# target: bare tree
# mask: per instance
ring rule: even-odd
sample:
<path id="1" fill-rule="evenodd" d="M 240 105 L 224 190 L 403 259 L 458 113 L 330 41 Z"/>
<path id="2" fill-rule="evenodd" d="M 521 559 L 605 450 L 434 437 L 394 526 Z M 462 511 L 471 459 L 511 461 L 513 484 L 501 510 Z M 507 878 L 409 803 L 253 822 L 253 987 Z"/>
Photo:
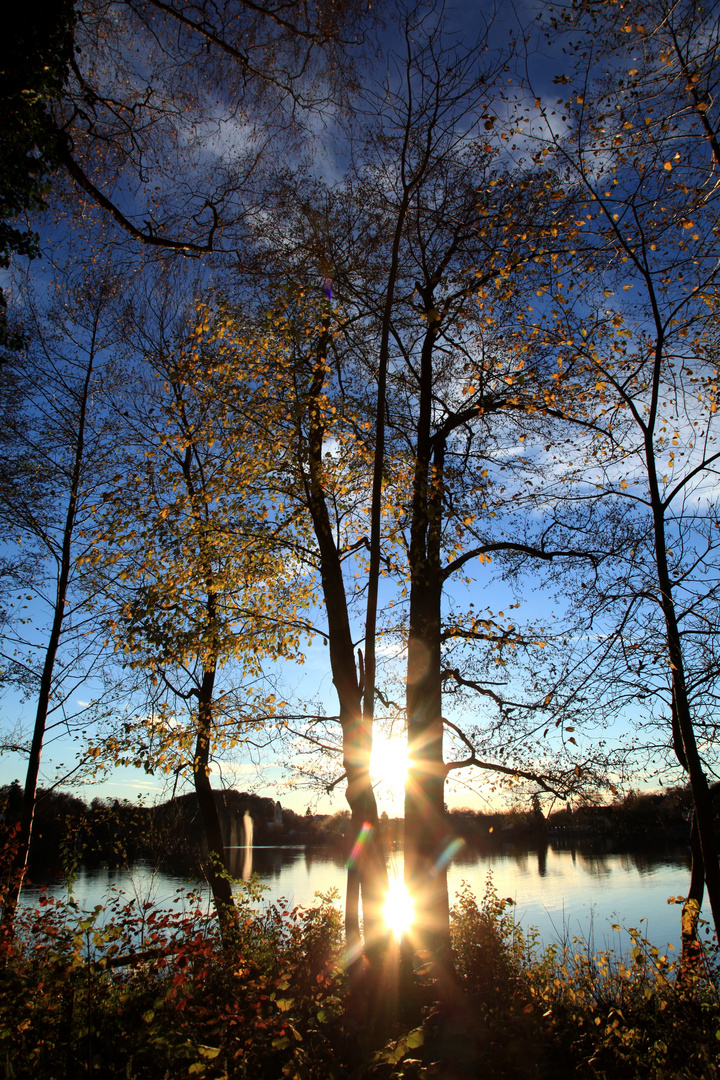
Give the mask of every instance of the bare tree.
<path id="1" fill-rule="evenodd" d="M 103 401 L 123 339 L 121 285 L 111 267 L 95 266 L 90 272 L 76 271 L 56 279 L 48 308 L 37 307 L 30 291 L 26 295 L 26 350 L 5 362 L 4 377 L 12 378 L 15 363 L 22 369 L 22 404 L 12 415 L 10 431 L 3 433 L 12 455 L 4 464 L 0 497 L 0 512 L 7 534 L 33 554 L 33 572 L 21 582 L 33 604 L 32 621 L 39 631 L 28 639 L 21 622 L 5 641 L 5 649 L 12 649 L 11 661 L 37 706 L 29 751 L 18 846 L 11 882 L 5 895 L 2 919 L 4 932 L 11 932 L 30 847 L 43 747 L 47 732 L 71 731 L 78 722 L 73 698 L 79 686 L 97 671 L 102 652 L 101 629 L 92 588 L 78 563 L 87 546 L 82 533 L 92 515 L 92 503 L 101 496 L 111 444 Z"/>
<path id="2" fill-rule="evenodd" d="M 720 915 L 720 871 L 707 774 L 698 743 L 705 721 L 692 684 L 708 689 L 715 679 L 714 632 L 707 615 L 716 595 L 713 561 L 716 512 L 714 486 L 720 452 L 715 443 L 718 278 L 716 173 L 720 165 L 712 91 L 714 76 L 712 61 L 719 32 L 716 13 L 694 4 L 658 5 L 603 11 L 596 5 L 578 5 L 571 26 L 583 32 L 575 77 L 561 76 L 572 92 L 564 105 L 568 136 L 555 136 L 548 116 L 547 137 L 566 187 L 577 194 L 577 215 L 564 258 L 547 284 L 550 299 L 537 338 L 540 354 L 551 344 L 565 387 L 561 412 L 591 440 L 575 479 L 584 498 L 603 487 L 633 508 L 618 510 L 618 528 L 628 526 L 622 573 L 605 592 L 613 595 L 628 631 L 614 634 L 628 671 L 639 676 L 648 652 L 670 672 L 662 690 L 669 705 L 668 738 L 690 780 L 708 894 L 716 926 Z M 653 634 L 640 637 L 645 619 Z"/>
<path id="3" fill-rule="evenodd" d="M 89 0 L 76 11 L 75 51 L 67 84 L 52 111 L 64 172 L 123 232 L 150 249 L 196 256 L 218 251 L 243 251 L 247 220 L 262 210 L 267 161 L 282 165 L 284 156 L 301 154 L 312 129 L 332 121 L 354 85 L 362 50 L 377 24 L 379 11 L 369 12 L 363 4 L 301 3 L 291 5 L 237 0 L 220 6 L 182 0 L 121 0 L 110 5 Z"/>

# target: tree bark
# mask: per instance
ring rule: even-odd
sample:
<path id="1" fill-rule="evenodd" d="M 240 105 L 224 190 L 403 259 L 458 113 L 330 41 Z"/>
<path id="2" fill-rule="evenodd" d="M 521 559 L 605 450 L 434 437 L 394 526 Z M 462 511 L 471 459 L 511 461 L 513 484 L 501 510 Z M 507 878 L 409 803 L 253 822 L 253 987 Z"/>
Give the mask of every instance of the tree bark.
<path id="1" fill-rule="evenodd" d="M 702 957 L 702 947 L 698 934 L 699 916 L 704 894 L 704 864 L 697 826 L 695 812 L 693 814 L 690 837 L 690 844 L 692 859 L 690 887 L 681 911 L 681 929 L 682 947 L 681 970 L 684 974 L 696 972 Z"/>
<path id="2" fill-rule="evenodd" d="M 212 732 L 212 708 L 216 668 L 212 666 L 203 670 L 202 681 L 198 693 L 197 734 L 195 751 L 193 759 L 193 778 L 207 843 L 208 855 L 205 869 L 216 909 L 223 946 L 230 948 L 237 944 L 239 929 L 239 915 L 233 898 L 232 887 L 226 860 L 220 818 L 209 776 L 209 763 Z"/>
<path id="3" fill-rule="evenodd" d="M 443 506 L 444 445 L 441 438 L 431 439 L 433 372 L 433 352 L 436 334 L 432 324 L 424 340 L 420 364 L 417 436 L 411 514 L 409 561 L 410 567 L 410 601 L 408 634 L 407 709 L 409 766 L 405 798 L 405 880 L 417 913 L 413 934 L 422 951 L 430 954 L 437 975 L 442 981 L 451 975 L 449 912 L 445 855 L 449 839 L 444 803 L 445 765 L 443 759 L 442 683 L 441 670 L 441 605 L 443 580 L 440 549 Z M 411 946 L 408 935 L 402 949 L 407 968 Z"/>
<path id="4" fill-rule="evenodd" d="M 705 870 L 695 811 L 693 809 L 689 842 L 691 853 L 691 875 L 688 893 L 682 908 L 681 917 L 682 956 L 681 969 L 688 972 L 695 970 L 701 954 L 701 947 L 697 932 L 700 910 L 704 896 L 705 878 Z M 683 769 L 687 772 L 687 763 L 674 701 L 671 712 L 674 751 Z"/>
<path id="5" fill-rule="evenodd" d="M 388 885 L 386 864 L 380 836 L 378 811 L 370 775 L 370 755 L 372 747 L 372 720 L 363 717 L 362 704 L 363 684 L 357 670 L 340 555 L 334 536 L 325 494 L 322 457 L 325 430 L 321 412 L 321 402 L 326 376 L 326 353 L 329 335 L 325 328 L 315 357 L 309 394 L 307 468 L 304 478 L 306 496 L 320 555 L 320 575 L 327 616 L 331 671 L 339 702 L 339 717 L 343 740 L 343 764 L 347 778 L 346 799 L 350 808 L 352 853 L 349 864 L 348 901 L 346 908 L 346 933 L 349 942 L 360 942 L 359 907 L 356 898 L 357 881 L 362 895 L 365 953 L 369 960 L 379 960 L 386 949 L 387 935 L 382 911 Z"/>
<path id="6" fill-rule="evenodd" d="M 672 672 L 673 715 L 693 798 L 694 814 L 706 885 L 716 932 L 720 930 L 720 862 L 714 833 L 713 810 L 709 787 L 697 746 L 691 712 L 687 694 L 683 652 L 667 558 L 664 511 L 657 475 L 654 448 L 652 442 L 652 427 L 649 423 L 645 436 L 645 448 L 654 530 L 655 554 L 661 606 L 664 618 L 668 655 Z"/>
<path id="7" fill-rule="evenodd" d="M 450 945 L 447 879 L 444 857 L 449 838 L 444 802 L 445 767 L 443 759 L 443 732 L 440 666 L 440 583 L 427 581 L 417 589 L 411 602 L 408 647 L 407 700 L 409 766 L 405 797 L 405 882 L 415 904 L 416 920 L 413 930 L 423 951 L 431 952 L 441 971 L 448 966 Z"/>

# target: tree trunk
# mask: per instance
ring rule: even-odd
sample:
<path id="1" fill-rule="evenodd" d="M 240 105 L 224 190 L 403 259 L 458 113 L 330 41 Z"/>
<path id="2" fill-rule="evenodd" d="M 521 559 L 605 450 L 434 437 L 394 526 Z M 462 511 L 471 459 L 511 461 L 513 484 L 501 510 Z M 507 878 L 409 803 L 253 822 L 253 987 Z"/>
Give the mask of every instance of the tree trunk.
<path id="1" fill-rule="evenodd" d="M 415 904 L 416 918 L 412 933 L 422 952 L 429 954 L 437 977 L 445 983 L 451 976 L 449 913 L 446 865 L 446 854 L 449 838 L 444 803 L 444 782 L 441 658 L 441 603 L 443 579 L 440 558 L 443 500 L 444 442 L 438 437 L 431 439 L 433 352 L 436 334 L 432 324 L 424 341 L 420 365 L 419 405 L 410 533 L 410 603 L 408 636 L 407 709 L 409 767 L 405 798 L 405 882 Z M 411 947 L 408 939 L 402 947 L 406 969 Z"/>
<path id="2" fill-rule="evenodd" d="M 440 589 L 426 586 L 414 589 L 415 595 L 411 602 L 408 653 L 407 700 L 409 766 L 405 797 L 405 882 L 414 902 L 416 915 L 413 933 L 423 951 L 431 954 L 441 974 L 447 974 L 450 957 L 449 909 L 445 855 L 449 839 L 444 803 L 445 768 L 442 748 L 443 732 L 440 667 Z"/>
<path id="3" fill-rule="evenodd" d="M 24 789 L 19 831 L 9 886 L 5 895 L 2 917 L 2 936 L 11 936 L 23 881 L 26 873 L 32 836 L 40 766 L 50 700 L 53 672 L 61 634 L 67 586 L 67 575 L 62 574 L 58 586 L 55 613 L 41 678 L 36 715 Z"/>
<path id="4" fill-rule="evenodd" d="M 349 866 L 348 901 L 346 908 L 346 932 L 349 942 L 360 940 L 359 907 L 356 898 L 356 878 L 359 882 L 362 898 L 365 947 L 366 956 L 371 962 L 383 956 L 388 939 L 382 909 L 388 885 L 387 872 L 380 835 L 378 811 L 370 776 L 370 755 L 372 747 L 372 720 L 365 720 L 362 711 L 363 678 L 358 674 L 350 626 L 340 553 L 336 544 L 325 495 L 322 454 L 325 431 L 320 404 L 325 383 L 328 331 L 324 329 L 315 359 L 309 395 L 307 455 L 308 466 L 304 478 L 306 496 L 320 555 L 321 580 L 328 622 L 328 638 L 331 669 L 339 703 L 339 717 L 343 740 L 343 762 L 347 780 L 346 798 L 350 808 L 352 853 Z"/>
<path id="5" fill-rule="evenodd" d="M 682 946 L 681 971 L 688 974 L 696 972 L 702 957 L 702 947 L 698 934 L 699 916 L 704 894 L 704 866 L 695 814 L 693 814 L 690 837 L 690 845 L 692 858 L 690 888 L 681 912 L 681 928 Z"/>
<path id="6" fill-rule="evenodd" d="M 673 716 L 679 743 L 688 775 L 693 799 L 694 814 L 708 895 L 716 932 L 720 932 L 720 862 L 714 833 L 713 810 L 709 788 L 697 746 L 691 712 L 687 694 L 683 652 L 667 558 L 664 511 L 657 475 L 651 424 L 645 434 L 645 450 L 654 528 L 655 555 L 661 605 L 664 617 L 668 656 L 672 672 Z"/>
<path id="7" fill-rule="evenodd" d="M 218 918 L 223 946 L 230 948 L 237 944 L 239 931 L 239 918 L 232 892 L 232 886 L 226 862 L 220 819 L 209 776 L 209 763 L 212 729 L 212 710 L 213 694 L 216 671 L 214 666 L 203 671 L 202 683 L 198 695 L 197 735 L 195 752 L 193 760 L 193 778 L 207 843 L 208 853 L 206 872 Z"/>
<path id="8" fill-rule="evenodd" d="M 697 747 L 684 680 L 683 661 L 676 621 L 671 618 L 669 638 L 671 662 L 675 669 L 674 696 L 683 748 L 687 762 L 694 809 L 694 819 L 704 871 L 704 876 L 716 931 L 720 930 L 720 867 L 717 844 L 714 833 L 713 808 L 708 784 Z"/>
<path id="9" fill-rule="evenodd" d="M 362 899 L 365 954 L 372 966 L 381 963 L 387 946 L 388 934 L 383 912 L 388 886 L 387 869 L 380 835 L 378 810 L 370 775 L 371 730 L 368 724 L 361 720 L 347 723 L 343 727 L 344 741 L 344 761 L 348 778 L 346 796 L 351 812 L 351 832 L 353 847 L 348 865 L 349 873 L 357 873 Z M 350 921 L 357 914 L 347 910 L 346 930 L 359 933 L 359 926 Z"/>
<path id="10" fill-rule="evenodd" d="M 681 920 L 682 953 L 681 968 L 682 972 L 690 972 L 696 969 L 701 953 L 701 947 L 697 932 L 700 910 L 704 896 L 705 870 L 697 825 L 696 815 L 693 810 L 689 841 L 691 852 L 691 877 L 688 893 L 682 908 Z M 674 699 L 671 713 L 674 751 L 683 769 L 687 772 L 687 764 Z"/>

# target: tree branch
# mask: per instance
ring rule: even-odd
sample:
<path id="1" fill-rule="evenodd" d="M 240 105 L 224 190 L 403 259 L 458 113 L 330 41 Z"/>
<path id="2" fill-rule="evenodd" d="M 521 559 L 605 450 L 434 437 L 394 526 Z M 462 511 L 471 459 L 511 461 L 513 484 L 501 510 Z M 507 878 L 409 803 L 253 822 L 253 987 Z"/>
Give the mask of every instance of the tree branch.
<path id="1" fill-rule="evenodd" d="M 62 163 L 78 185 L 126 231 L 136 239 L 147 245 L 179 251 L 189 255 L 197 255 L 214 251 L 214 238 L 220 223 L 216 208 L 207 201 L 204 206 L 212 211 L 213 223 L 209 229 L 207 243 L 201 244 L 191 241 L 180 241 L 156 235 L 153 231 L 143 231 L 133 224 L 114 203 L 109 200 L 94 184 L 73 157 L 67 145 L 61 145 L 59 156 Z"/>
<path id="2" fill-rule="evenodd" d="M 527 770 L 505 766 L 495 762 L 487 762 L 480 759 L 476 756 L 475 748 L 461 729 L 443 716 L 443 721 L 446 726 L 455 732 L 470 752 L 468 758 L 458 762 L 450 762 L 445 765 L 445 772 L 446 776 L 453 770 L 474 766 L 489 771 L 494 771 L 514 777 L 519 777 L 535 782 L 545 791 L 565 801 L 567 795 L 552 784 L 549 779 L 541 775 Z"/>
<path id="3" fill-rule="evenodd" d="M 590 553 L 572 549 L 553 551 L 548 551 L 543 548 L 535 548 L 529 545 L 509 542 L 493 542 L 467 551 L 447 565 L 442 571 L 443 582 L 468 562 L 479 555 L 497 551 L 512 551 L 525 554 L 530 557 L 548 561 L 562 557 L 587 559 L 596 567 L 598 561 L 595 555 Z"/>

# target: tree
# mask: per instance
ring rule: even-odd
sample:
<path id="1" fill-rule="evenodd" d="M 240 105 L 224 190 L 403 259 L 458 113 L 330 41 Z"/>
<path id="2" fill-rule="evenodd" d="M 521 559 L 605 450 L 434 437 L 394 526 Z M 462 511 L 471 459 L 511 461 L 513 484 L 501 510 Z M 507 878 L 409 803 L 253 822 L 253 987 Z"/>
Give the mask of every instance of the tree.
<path id="1" fill-rule="evenodd" d="M 245 247 L 246 215 L 256 212 L 266 194 L 257 179 L 273 144 L 297 153 L 310 121 L 342 104 L 356 61 L 353 51 L 376 21 L 361 5 L 345 4 L 341 12 L 332 4 L 295 5 L 291 12 L 283 6 L 239 3 L 215 13 L 214 23 L 203 5 L 168 4 L 151 1 L 113 6 L 87 4 L 79 14 L 71 79 L 52 115 L 62 163 L 74 181 L 111 219 L 146 247 L 198 256 L 217 249 L 236 253 Z M 217 140 L 232 128 L 226 154 L 216 155 Z M 241 140 L 233 137 L 239 124 L 243 127 Z"/>
<path id="2" fill-rule="evenodd" d="M 209 311 L 200 304 L 187 332 L 177 325 L 178 294 L 171 292 L 162 306 L 158 301 L 159 285 L 154 298 L 161 309 L 153 350 L 117 405 L 127 418 L 118 474 L 103 502 L 91 562 L 105 574 L 115 610 L 110 629 L 128 667 L 146 673 L 148 682 L 139 704 L 139 717 L 128 719 L 104 741 L 104 754 L 175 775 L 176 785 L 183 771 L 191 770 L 208 846 L 207 870 L 224 942 L 232 946 L 238 926 L 219 817 L 210 779 L 213 760 L 247 741 L 254 729 L 271 722 L 276 695 L 263 688 L 263 659 L 297 656 L 309 591 L 283 557 L 274 532 L 280 526 L 265 487 L 266 472 L 275 466 L 275 446 L 259 442 L 248 424 L 243 432 L 236 418 L 229 424 L 229 406 L 213 392 L 213 368 L 217 361 L 208 331 Z M 207 374 L 201 395 L 192 382 L 197 365 Z M 147 309 L 142 314 L 144 335 L 152 337 Z"/>
<path id="3" fill-rule="evenodd" d="M 13 635 L 5 638 L 6 657 L 37 706 L 28 757 L 18 847 L 2 914 L 3 931 L 11 932 L 30 847 L 43 747 L 47 731 L 62 732 L 79 723 L 72 700 L 78 686 L 96 672 L 103 651 L 93 610 L 92 590 L 77 562 L 85 547 L 81 534 L 92 513 L 91 501 L 102 489 L 109 450 L 107 417 L 103 415 L 102 404 L 123 337 L 121 286 L 111 267 L 95 265 L 90 272 L 72 271 L 56 280 L 48 309 L 37 308 L 30 290 L 26 295 L 26 329 L 31 332 L 24 352 L 6 357 L 2 377 L 18 386 L 18 370 L 22 377 L 22 401 L 10 417 L 11 427 L 3 436 L 12 456 L 5 459 L 0 486 L 0 511 L 6 535 L 31 554 L 31 573 L 26 559 L 18 582 L 26 599 L 33 602 L 32 622 L 38 631 L 28 636 L 23 627 L 30 619 L 17 619 Z"/>
<path id="4" fill-rule="evenodd" d="M 88 0 L 77 9 L 76 49 L 67 86 L 52 113 L 63 167 L 73 183 L 128 235 L 145 247 L 195 256 L 215 251 L 244 252 L 247 221 L 263 202 L 267 162 L 283 153 L 297 153 L 312 127 L 340 108 L 354 82 L 359 52 L 378 20 L 362 3 L 259 3 L 237 0 L 214 9 L 192 0 L 126 0 L 109 6 Z"/>
<path id="5" fill-rule="evenodd" d="M 461 635 L 509 644 L 518 635 L 497 629 L 481 635 L 475 616 L 443 628 L 443 594 L 453 577 L 505 547 L 549 561 L 564 552 L 522 542 L 493 527 L 494 510 L 487 514 L 496 432 L 527 431 L 535 404 L 519 390 L 525 358 L 505 348 L 503 322 L 514 309 L 510 275 L 533 251 L 527 235 L 541 228 L 549 180 L 544 173 L 515 182 L 503 177 L 487 141 L 486 106 L 500 62 L 482 60 L 483 42 L 475 49 L 447 48 L 441 27 L 409 19 L 403 26 L 406 50 L 385 87 L 365 93 L 366 126 L 353 131 L 353 165 L 333 189 L 316 181 L 288 183 L 259 237 L 267 250 L 267 282 L 282 276 L 293 284 L 272 290 L 267 318 L 273 329 L 268 358 L 251 371 L 251 382 L 267 384 L 269 401 L 295 450 L 294 468 L 282 482 L 286 502 L 307 508 L 313 524 L 316 562 L 325 597 L 331 665 L 339 698 L 345 765 L 356 840 L 376 817 L 366 817 L 370 792 L 369 755 L 376 702 L 391 705 L 375 677 L 376 608 L 381 573 L 385 590 L 398 584 L 392 618 L 403 617 L 403 598 L 410 592 L 409 620 L 383 630 L 411 639 L 408 714 L 415 768 L 406 817 L 406 867 L 422 921 L 420 937 L 446 967 L 449 937 L 445 864 L 452 844 L 444 813 L 444 783 L 450 769 L 474 765 L 517 776 L 516 763 L 482 760 L 464 741 L 461 761 L 443 761 L 442 686 L 447 674 L 441 660 L 444 641 Z M 360 664 L 356 664 L 353 639 L 365 641 Z M 361 594 L 364 626 L 352 620 Z M 286 402 L 286 418 L 277 415 L 276 402 Z M 523 457 L 517 467 L 526 475 L 531 463 Z M 368 802 L 357 799 L 364 787 Z"/>
<path id="6" fill-rule="evenodd" d="M 306 297 L 300 284 L 286 290 L 273 286 L 270 310 L 258 313 L 233 307 L 218 310 L 211 331 L 216 339 L 217 365 L 211 378 L 202 362 L 196 367 L 195 379 L 200 397 L 217 395 L 228 415 L 228 437 L 240 457 L 245 447 L 265 442 L 267 449 L 260 468 L 263 490 L 274 505 L 267 518 L 276 549 L 311 583 L 317 574 L 325 605 L 327 628 L 310 628 L 328 641 L 332 674 L 338 696 L 340 726 L 343 734 L 343 762 L 355 841 L 361 839 L 349 877 L 346 925 L 350 942 L 359 944 L 358 884 L 362 883 L 366 952 L 376 957 L 386 936 L 381 914 L 387 882 L 377 821 L 377 809 L 369 775 L 371 729 L 362 712 L 363 672 L 362 651 L 357 664 L 351 624 L 354 589 L 345 582 L 349 566 L 359 564 L 367 485 L 366 419 L 356 411 L 352 392 L 343 379 L 354 380 L 334 342 L 336 311 L 317 285 Z"/>
<path id="7" fill-rule="evenodd" d="M 463 758 L 448 762 L 444 756 L 443 685 L 448 673 L 443 662 L 443 645 L 454 636 L 509 643 L 519 636 L 496 625 L 484 631 L 472 610 L 462 619 L 445 617 L 451 583 L 502 550 L 513 550 L 546 561 L 576 554 L 573 549 L 526 542 L 512 515 L 514 500 L 492 496 L 499 438 L 523 439 L 537 406 L 523 391 L 525 355 L 509 346 L 518 305 L 513 281 L 519 267 L 536 254 L 532 239 L 549 227 L 546 194 L 551 181 L 542 170 L 509 176 L 487 133 L 495 123 L 489 112 L 504 59 L 486 55 L 486 38 L 473 45 L 449 44 L 442 27 L 429 18 L 408 19 L 404 26 L 404 53 L 396 58 L 396 71 L 374 100 L 371 131 L 357 155 L 362 164 L 352 195 L 376 217 L 363 233 L 376 240 L 375 267 L 364 309 L 376 321 L 381 369 L 384 340 L 389 340 L 386 394 L 380 384 L 378 412 L 387 413 L 388 446 L 383 464 L 384 476 L 394 480 L 391 533 L 401 542 L 391 565 L 401 576 L 401 600 L 408 598 L 400 631 L 407 651 L 406 710 L 410 766 L 405 805 L 405 876 L 418 907 L 414 946 L 432 954 L 441 977 L 450 975 L 448 902 L 445 872 L 454 844 L 445 813 L 445 782 L 452 769 L 474 765 L 516 775 L 512 762 L 482 760 L 465 742 Z M 502 526 L 497 527 L 494 503 L 507 504 Z M 524 455 L 516 464 L 526 479 L 533 465 Z"/>
<path id="8" fill-rule="evenodd" d="M 517 170 L 510 157 L 534 135 L 519 136 L 497 82 L 506 62 L 487 52 L 485 37 L 472 46 L 450 44 L 436 12 L 411 11 L 400 21 L 402 49 L 382 86 L 371 84 L 354 103 L 344 178 L 334 185 L 299 167 L 302 119 L 331 99 L 322 80 L 319 98 L 305 76 L 336 34 L 305 18 L 306 10 L 234 3 L 211 24 L 204 6 L 150 1 L 118 4 L 112 24 L 104 6 L 87 8 L 73 81 L 55 115 L 65 135 L 64 164 L 80 186 L 118 225 L 151 250 L 198 255 L 214 252 L 222 288 L 199 314 L 192 340 L 171 333 L 147 348 L 167 384 L 153 406 L 175 432 L 169 439 L 140 397 L 131 458 L 138 494 L 108 500 L 102 560 L 125 573 L 115 631 L 130 664 L 158 679 L 151 723 L 130 724 L 124 750 L 150 766 L 168 751 L 179 768 L 191 736 L 196 782 L 207 806 L 211 846 L 221 860 L 223 839 L 213 824 L 208 772 L 215 744 L 238 723 L 217 686 L 223 663 L 248 662 L 249 627 L 267 658 L 296 650 L 298 631 L 314 632 L 282 588 L 306 588 L 315 574 L 324 595 L 330 664 L 336 691 L 357 864 L 349 876 L 347 927 L 357 937 L 360 890 L 370 951 L 384 937 L 380 914 L 385 877 L 369 760 L 376 712 L 393 710 L 380 662 L 380 633 L 407 647 L 406 713 L 413 765 L 407 795 L 406 875 L 421 899 L 421 943 L 449 973 L 448 902 L 444 874 L 451 841 L 443 803 L 449 771 L 472 765 L 558 791 L 591 779 L 599 758 L 580 757 L 566 723 L 563 764 L 503 753 L 511 714 L 561 724 L 559 678 L 535 674 L 522 700 L 508 701 L 487 676 L 460 663 L 458 653 L 485 648 L 497 662 L 514 647 L 537 659 L 543 638 L 502 615 L 461 610 L 458 580 L 502 557 L 545 564 L 579 555 L 601 575 L 631 535 L 659 544 L 654 516 L 649 532 L 612 506 L 578 514 L 587 490 L 547 512 L 549 492 L 560 479 L 547 458 L 560 424 L 595 432 L 609 474 L 622 459 L 626 417 L 631 430 L 648 389 L 623 382 L 618 422 L 603 412 L 615 346 L 627 340 L 627 307 L 590 317 L 589 291 L 601 266 L 609 281 L 640 251 L 611 214 L 630 206 L 637 235 L 664 229 L 651 203 L 677 168 L 654 141 L 662 169 L 648 181 L 650 152 L 612 99 L 612 124 L 577 99 L 579 146 L 560 141 L 551 173 L 547 140 L 529 166 Z M 442 714 L 449 689 L 478 691 L 498 708 L 493 754 L 483 753 L 474 732 Z M 701 134 L 692 170 L 709 144 L 704 93 L 691 80 L 689 92 Z M 269 140 L 282 129 L 291 168 L 264 172 Z M 214 887 L 222 922 L 232 931 L 231 894 L 220 873 Z M 238 100 L 244 111 L 244 139 L 220 145 Z M 588 291 L 573 307 L 563 299 L 575 270 Z M 618 163 L 610 196 L 604 196 L 605 156 Z M 707 634 L 702 639 L 709 687 L 716 664 Z M 541 488 L 543 503 L 519 496 L 519 485 Z M 682 226 L 679 187 L 667 221 Z M 646 601 L 648 586 L 632 577 L 633 600 Z M 676 263 L 650 267 L 656 287 Z M 448 761 L 447 730 L 453 732 L 460 757 Z M 233 252 L 240 272 L 234 280 L 223 257 Z M 384 621 L 378 613 L 391 587 L 395 590 Z M 271 629 L 267 599 L 276 602 L 278 621 Z M 513 739 L 527 738 L 527 724 L 513 727 Z M 708 289 L 694 297 L 715 306 Z M 563 692 L 569 708 L 578 684 Z M 587 452 L 584 434 L 571 451 Z"/>
<path id="9" fill-rule="evenodd" d="M 554 305 L 546 312 L 539 338 L 557 352 L 565 417 L 592 437 L 589 456 L 578 472 L 579 498 L 595 486 L 613 491 L 615 511 L 615 556 L 623 556 L 622 574 L 599 591 L 622 612 L 622 628 L 612 640 L 625 650 L 625 669 L 648 689 L 647 658 L 666 665 L 665 687 L 669 700 L 668 736 L 691 785 L 706 885 L 716 926 L 720 915 L 720 870 L 706 770 L 697 741 L 702 731 L 702 706 L 692 705 L 693 684 L 707 693 L 715 681 L 713 610 L 718 595 L 712 561 L 717 513 L 712 487 L 719 457 L 714 435 L 717 379 L 717 204 L 713 176 L 720 162 L 711 92 L 718 25 L 715 14 L 692 3 L 672 7 L 661 3 L 645 7 L 577 5 L 575 28 L 584 32 L 580 48 L 588 48 L 591 37 L 602 42 L 602 67 L 581 55 L 576 87 L 565 104 L 570 136 L 550 137 L 565 184 L 577 192 L 576 230 L 551 290 Z"/>
<path id="10" fill-rule="evenodd" d="M 38 235 L 19 226 L 16 220 L 23 212 L 36 210 L 43 205 L 48 186 L 48 178 L 59 165 L 59 144 L 58 133 L 50 117 L 50 106 L 61 96 L 72 58 L 74 14 L 73 4 L 65 0 L 56 2 L 37 2 L 16 8 L 11 19 L 7 20 L 0 49 L 0 267 L 7 269 L 13 252 L 32 258 L 38 254 Z M 7 333 L 6 295 L 0 290 L 0 345 L 18 345 L 20 340 Z"/>

